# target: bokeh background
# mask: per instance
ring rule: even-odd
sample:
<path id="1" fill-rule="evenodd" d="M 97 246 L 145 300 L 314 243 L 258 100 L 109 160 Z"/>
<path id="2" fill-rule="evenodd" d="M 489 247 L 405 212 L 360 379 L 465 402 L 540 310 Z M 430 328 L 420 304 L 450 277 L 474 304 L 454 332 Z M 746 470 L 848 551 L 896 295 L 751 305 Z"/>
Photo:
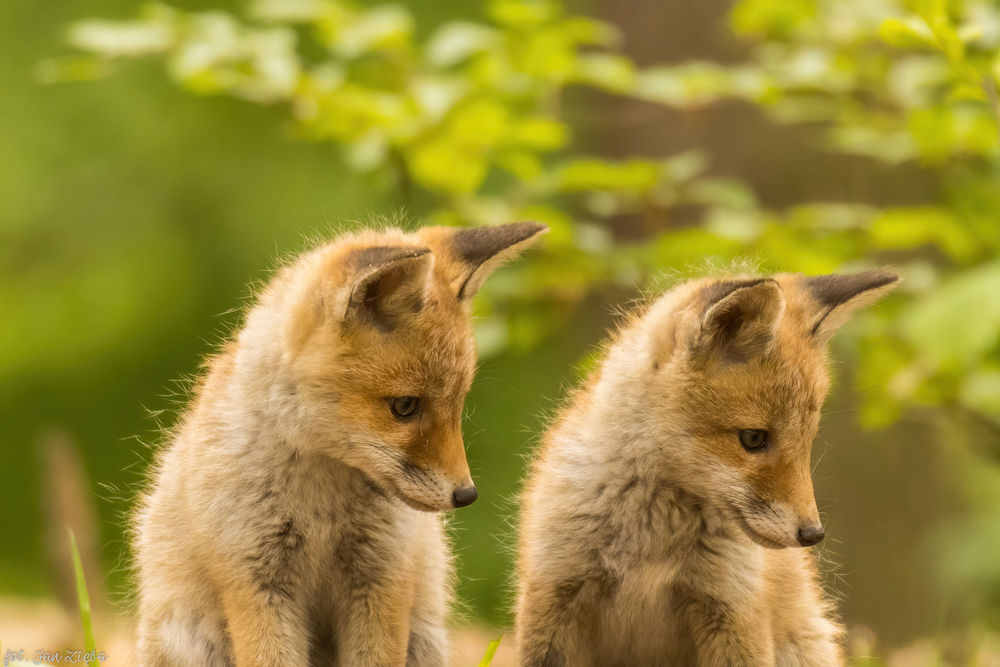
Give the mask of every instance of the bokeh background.
<path id="1" fill-rule="evenodd" d="M 481 367 L 468 401 L 466 441 L 481 500 L 452 519 L 460 576 L 461 619 L 472 656 L 508 624 L 516 497 L 526 458 L 565 394 L 594 363 L 597 345 L 627 304 L 689 275 L 739 266 L 820 273 L 892 264 L 905 276 L 900 291 L 849 325 L 835 341 L 835 386 L 814 451 L 817 495 L 830 535 L 820 550 L 827 584 L 840 601 L 855 664 L 1000 665 L 1000 139 L 1000 6 L 989 0 L 640 0 L 349 3 L 332 0 L 190 1 L 142 7 L 122 0 L 45 4 L 8 0 L 1 5 L 0 182 L 0 416 L 3 515 L 0 545 L 0 641 L 4 647 L 56 648 L 81 645 L 62 525 L 78 532 L 94 600 L 99 641 L 127 653 L 129 618 L 125 519 L 163 427 L 172 424 L 201 361 L 235 327 L 250 290 L 287 256 L 371 219 L 469 225 L 537 218 L 553 229 L 538 248 L 491 279 L 475 304 Z"/>

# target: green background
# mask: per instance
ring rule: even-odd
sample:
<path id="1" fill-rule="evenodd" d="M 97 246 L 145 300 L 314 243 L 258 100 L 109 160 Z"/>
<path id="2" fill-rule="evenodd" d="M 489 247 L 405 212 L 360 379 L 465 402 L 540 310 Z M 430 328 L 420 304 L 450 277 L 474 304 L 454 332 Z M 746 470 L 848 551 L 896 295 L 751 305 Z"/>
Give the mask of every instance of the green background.
<path id="1" fill-rule="evenodd" d="M 38 448 L 53 428 L 69 435 L 81 450 L 99 514 L 103 585 L 112 601 L 127 593 L 124 521 L 162 427 L 170 424 L 183 404 L 186 380 L 234 325 L 253 283 L 264 280 L 280 259 L 366 219 L 407 211 L 413 220 L 428 212 L 426 202 L 405 198 L 389 181 L 347 169 L 333 146 L 297 140 L 280 107 L 183 94 L 165 78 L 158 62 L 131 63 L 104 81 L 39 85 L 34 74 L 39 60 L 67 51 L 62 40 L 66 22 L 88 16 L 127 16 L 133 4 L 103 0 L 85 6 L 9 0 L 0 5 L 0 82 L 0 302 L 5 310 L 0 335 L 0 495 L 4 507 L 0 545 L 0 596 L 47 596 L 57 592 L 45 545 L 44 499 L 56 493 Z M 908 404 L 891 428 L 863 431 L 856 416 L 865 388 L 854 375 L 858 358 L 849 328 L 836 342 L 835 386 L 815 449 L 817 497 L 830 534 L 822 550 L 826 579 L 849 625 L 870 627 L 885 647 L 899 646 L 923 637 L 979 636 L 1000 620 L 996 509 L 1000 508 L 996 431 L 959 419 L 943 419 L 937 409 Z M 459 595 L 468 617 L 498 627 L 507 624 L 517 491 L 525 464 L 544 426 L 615 319 L 614 310 L 638 295 L 638 288 L 595 286 L 567 314 L 563 312 L 533 344 L 484 357 L 467 406 L 466 440 L 481 499 L 451 519 L 460 569 Z M 823 195 L 897 204 L 927 202 L 933 188 L 923 166 L 865 167 L 821 151 L 798 130 L 779 129 L 739 105 L 723 104 L 697 114 L 646 115 L 621 130 L 612 122 L 580 122 L 580 141 L 598 152 L 621 156 L 705 146 L 715 155 L 713 170 L 748 181 L 766 205 L 777 207 Z M 742 52 L 710 27 L 718 15 L 677 5 L 670 11 L 598 3 L 581 9 L 625 26 L 637 61 L 653 62 L 691 56 L 735 60 Z M 482 15 L 469 3 L 417 2 L 409 4 L 423 33 L 447 19 Z M 641 241 L 655 231 L 625 227 L 615 230 L 619 238 Z M 596 97 L 594 114 L 620 119 L 612 102 Z M 684 35 L 686 22 L 701 27 L 707 42 Z M 521 262 L 541 261 L 531 251 Z"/>

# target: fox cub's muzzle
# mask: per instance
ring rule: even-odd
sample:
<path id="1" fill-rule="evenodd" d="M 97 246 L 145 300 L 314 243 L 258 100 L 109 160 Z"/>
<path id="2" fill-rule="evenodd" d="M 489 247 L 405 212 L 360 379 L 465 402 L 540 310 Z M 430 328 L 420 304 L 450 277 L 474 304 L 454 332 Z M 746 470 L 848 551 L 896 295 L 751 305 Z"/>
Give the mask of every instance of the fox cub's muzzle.
<path id="1" fill-rule="evenodd" d="M 478 497 L 478 493 L 476 487 L 473 485 L 468 485 L 455 490 L 453 494 L 453 503 L 456 508 L 464 507 L 473 503 Z"/>
<path id="2" fill-rule="evenodd" d="M 825 536 L 825 528 L 820 524 L 814 525 L 807 525 L 800 527 L 797 534 L 797 538 L 800 545 L 804 547 L 814 546 L 823 540 Z"/>

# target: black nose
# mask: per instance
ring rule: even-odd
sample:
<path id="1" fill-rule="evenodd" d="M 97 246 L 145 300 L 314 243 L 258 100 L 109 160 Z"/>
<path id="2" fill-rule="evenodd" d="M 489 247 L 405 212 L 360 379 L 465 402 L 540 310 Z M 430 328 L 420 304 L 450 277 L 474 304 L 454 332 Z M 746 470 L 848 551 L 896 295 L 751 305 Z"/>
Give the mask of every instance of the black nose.
<path id="1" fill-rule="evenodd" d="M 808 526 L 800 528 L 797 535 L 799 543 L 803 546 L 812 546 L 822 541 L 825 536 L 825 529 L 820 525 L 815 526 Z"/>
<path id="2" fill-rule="evenodd" d="M 456 489 L 453 494 L 453 502 L 455 507 L 464 507 L 470 505 L 477 499 L 478 495 L 477 489 L 473 486 Z"/>

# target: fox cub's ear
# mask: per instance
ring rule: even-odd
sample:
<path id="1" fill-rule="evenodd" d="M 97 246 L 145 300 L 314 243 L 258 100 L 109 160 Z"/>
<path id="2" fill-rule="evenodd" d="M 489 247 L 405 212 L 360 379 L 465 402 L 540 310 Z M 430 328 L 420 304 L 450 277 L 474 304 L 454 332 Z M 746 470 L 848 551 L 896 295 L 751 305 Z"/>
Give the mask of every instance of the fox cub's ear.
<path id="1" fill-rule="evenodd" d="M 290 299 L 292 309 L 285 331 L 286 353 L 296 356 L 308 338 L 322 324 L 352 324 L 361 323 L 387 331 L 393 329 L 399 319 L 422 308 L 430 283 L 430 277 L 434 259 L 429 249 L 416 247 L 391 247 L 374 246 L 354 249 L 334 257 L 334 266 L 311 282 L 304 281 L 298 286 L 299 291 Z"/>
<path id="2" fill-rule="evenodd" d="M 803 281 L 807 291 L 812 300 L 814 308 L 813 320 L 810 326 L 810 333 L 817 341 L 826 342 L 832 335 L 849 317 L 854 310 L 874 302 L 893 288 L 900 278 L 894 271 L 885 268 L 866 272 L 851 274 L 838 274 L 808 277 Z"/>
<path id="3" fill-rule="evenodd" d="M 454 292 L 459 300 L 471 298 L 480 288 L 489 274 L 504 262 L 512 258 L 537 240 L 540 235 L 549 229 L 546 225 L 533 222 L 521 222 L 508 224 L 460 229 L 444 227 L 430 227 L 419 230 L 418 234 L 432 249 L 441 262 L 441 267 L 445 272 Z"/>
<path id="4" fill-rule="evenodd" d="M 777 282 L 768 278 L 722 281 L 705 288 L 700 295 L 704 310 L 693 347 L 695 355 L 703 358 L 718 355 L 729 361 L 744 361 L 764 353 L 771 344 L 785 306 L 785 300 Z"/>
<path id="5" fill-rule="evenodd" d="M 399 317 L 419 311 L 422 307 L 429 288 L 430 274 L 434 258 L 429 249 L 408 247 L 370 247 L 355 251 L 347 258 L 348 270 L 352 276 L 346 310 L 342 314 L 345 321 L 356 320 L 363 321 L 383 329 L 392 329 Z"/>

